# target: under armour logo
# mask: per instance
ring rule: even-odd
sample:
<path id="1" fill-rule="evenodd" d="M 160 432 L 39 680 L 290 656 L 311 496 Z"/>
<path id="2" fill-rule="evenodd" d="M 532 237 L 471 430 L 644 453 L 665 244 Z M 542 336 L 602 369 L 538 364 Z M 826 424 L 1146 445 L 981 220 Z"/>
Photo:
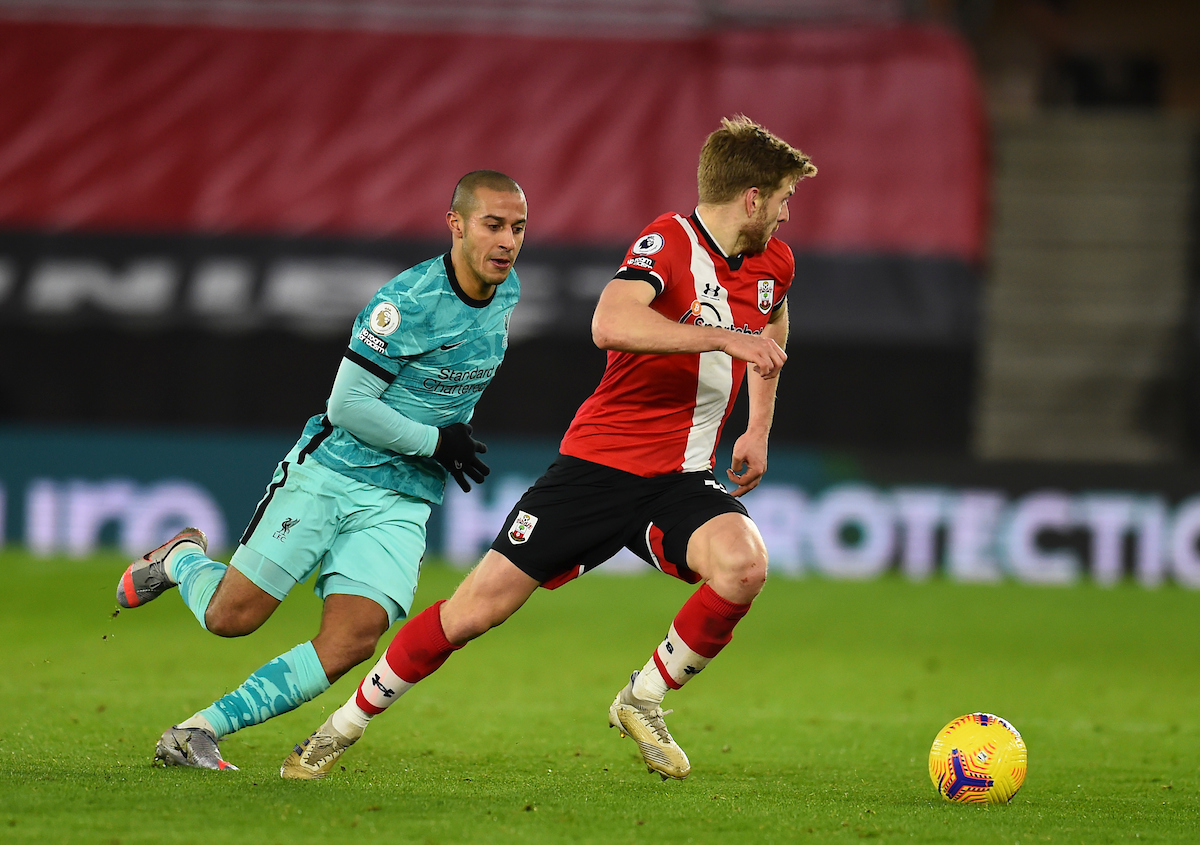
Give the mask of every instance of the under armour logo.
<path id="1" fill-rule="evenodd" d="M 720 285 L 711 285 L 705 281 L 702 296 L 713 298 L 718 298 L 721 291 Z"/>
<path id="2" fill-rule="evenodd" d="M 666 649 L 669 654 L 673 654 L 674 650 L 673 646 L 669 640 L 665 640 L 664 643 Z"/>
<path id="3" fill-rule="evenodd" d="M 380 674 L 376 673 L 371 678 L 371 683 L 381 691 L 384 697 L 389 698 L 394 697 L 394 690 L 386 688 L 381 682 Z"/>
<path id="4" fill-rule="evenodd" d="M 684 672 L 687 675 L 693 675 L 698 674 L 700 670 L 690 665 L 685 667 Z"/>

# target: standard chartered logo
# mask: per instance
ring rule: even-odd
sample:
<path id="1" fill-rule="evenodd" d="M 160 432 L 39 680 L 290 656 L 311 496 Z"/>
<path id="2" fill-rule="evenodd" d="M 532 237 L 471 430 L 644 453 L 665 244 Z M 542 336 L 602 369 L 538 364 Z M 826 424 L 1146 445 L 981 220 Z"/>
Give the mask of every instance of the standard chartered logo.
<path id="1" fill-rule="evenodd" d="M 483 392 L 498 368 L 498 363 L 487 367 L 478 367 L 465 370 L 460 370 L 449 367 L 441 367 L 435 375 L 428 376 L 422 380 L 422 386 L 426 391 L 451 396 L 465 395 Z"/>

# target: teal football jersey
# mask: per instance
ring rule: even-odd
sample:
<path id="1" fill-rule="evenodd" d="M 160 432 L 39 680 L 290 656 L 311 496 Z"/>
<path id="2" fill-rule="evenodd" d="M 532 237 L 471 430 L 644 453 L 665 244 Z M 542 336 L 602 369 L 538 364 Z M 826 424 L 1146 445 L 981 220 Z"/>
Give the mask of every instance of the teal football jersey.
<path id="1" fill-rule="evenodd" d="M 477 401 L 502 362 L 507 345 L 509 320 L 521 290 L 514 270 L 487 303 L 468 298 L 457 282 L 449 253 L 408 269 L 383 286 L 356 319 L 345 356 L 390 384 L 380 398 L 387 405 L 412 420 L 434 426 L 470 421 Z M 394 490 L 437 504 L 442 501 L 447 472 L 434 458 L 399 454 L 374 448 L 320 414 L 310 418 L 290 458 L 302 461 L 307 455 L 341 474 L 385 489 Z"/>

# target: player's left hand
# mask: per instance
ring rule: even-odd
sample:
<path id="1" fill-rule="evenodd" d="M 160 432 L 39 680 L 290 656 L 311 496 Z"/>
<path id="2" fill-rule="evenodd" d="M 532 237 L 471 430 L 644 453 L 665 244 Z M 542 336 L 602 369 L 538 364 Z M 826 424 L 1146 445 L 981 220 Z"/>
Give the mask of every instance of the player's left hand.
<path id="1" fill-rule="evenodd" d="M 482 484 L 490 469 L 476 454 L 487 452 L 487 447 L 484 443 L 472 438 L 472 426 L 462 423 L 456 423 L 439 428 L 439 441 L 432 457 L 445 467 L 464 492 L 468 492 L 472 489 L 465 477 L 469 477 L 478 484 Z"/>
<path id="2" fill-rule="evenodd" d="M 767 444 L 765 438 L 755 436 L 747 432 L 737 439 L 734 445 L 731 466 L 727 471 L 728 479 L 738 487 L 730 493 L 735 497 L 739 497 L 757 487 L 767 468 Z"/>

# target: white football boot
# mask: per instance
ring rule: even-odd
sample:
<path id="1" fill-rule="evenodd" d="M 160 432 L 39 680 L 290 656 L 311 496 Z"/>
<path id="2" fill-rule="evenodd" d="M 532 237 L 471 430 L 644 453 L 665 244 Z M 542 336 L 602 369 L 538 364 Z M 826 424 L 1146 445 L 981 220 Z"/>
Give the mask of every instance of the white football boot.
<path id="1" fill-rule="evenodd" d="M 314 780 L 326 777 L 341 756 L 356 740 L 345 737 L 332 726 L 332 715 L 322 726 L 300 745 L 295 746 L 293 751 L 284 761 L 280 770 L 281 777 L 285 779 L 301 779 Z"/>
<path id="2" fill-rule="evenodd" d="M 665 724 L 664 716 L 673 711 L 663 711 L 660 706 L 639 701 L 632 696 L 632 686 L 638 674 L 636 671 L 631 677 L 629 684 L 618 693 L 609 710 L 609 727 L 619 727 L 622 738 L 627 735 L 637 741 L 642 757 L 650 772 L 657 772 L 664 780 L 668 778 L 681 779 L 686 778 L 690 772 L 690 763 L 686 755 L 673 738 Z"/>

